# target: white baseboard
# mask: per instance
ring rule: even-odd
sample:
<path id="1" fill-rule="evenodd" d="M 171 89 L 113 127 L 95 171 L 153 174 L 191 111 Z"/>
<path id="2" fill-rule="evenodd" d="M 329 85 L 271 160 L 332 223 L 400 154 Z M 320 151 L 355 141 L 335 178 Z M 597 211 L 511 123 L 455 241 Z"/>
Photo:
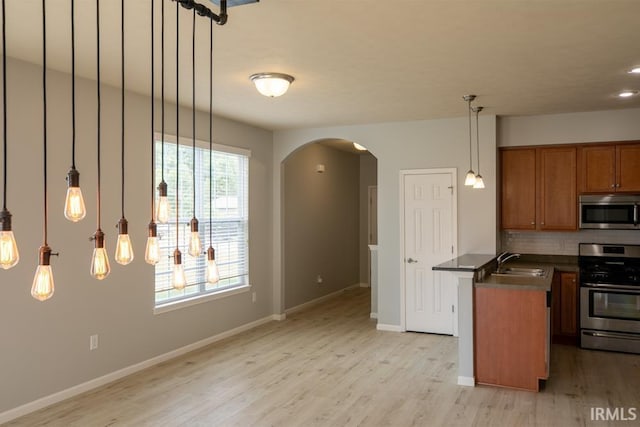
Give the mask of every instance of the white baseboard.
<path id="1" fill-rule="evenodd" d="M 284 314 L 291 314 L 305 309 L 325 301 L 335 297 L 343 293 L 344 291 L 354 289 L 359 287 L 361 284 L 357 283 L 344 288 L 339 290 L 320 297 L 306 302 L 296 306 L 286 309 Z"/>
<path id="2" fill-rule="evenodd" d="M 373 312 L 370 313 L 370 318 L 373 319 L 377 319 L 378 317 L 377 313 Z"/>
<path id="3" fill-rule="evenodd" d="M 359 285 L 358 283 L 359 287 L 364 288 L 369 288 L 370 286 L 370 284 L 368 283 L 359 283 Z"/>
<path id="4" fill-rule="evenodd" d="M 475 378 L 473 377 L 458 376 L 458 385 L 466 386 L 475 387 Z"/>
<path id="5" fill-rule="evenodd" d="M 0 425 L 30 413 L 112 382 L 147 368 L 180 356 L 224 339 L 278 319 L 277 313 L 204 339 L 138 363 L 74 386 L 6 411 L 0 414 Z"/>
<path id="6" fill-rule="evenodd" d="M 273 320 L 278 321 L 282 321 L 286 319 L 286 313 L 283 313 L 279 314 L 272 314 Z"/>
<path id="7" fill-rule="evenodd" d="M 400 325 L 396 325 L 386 324 L 377 323 L 376 329 L 380 331 L 401 332 L 402 332 L 402 329 Z"/>

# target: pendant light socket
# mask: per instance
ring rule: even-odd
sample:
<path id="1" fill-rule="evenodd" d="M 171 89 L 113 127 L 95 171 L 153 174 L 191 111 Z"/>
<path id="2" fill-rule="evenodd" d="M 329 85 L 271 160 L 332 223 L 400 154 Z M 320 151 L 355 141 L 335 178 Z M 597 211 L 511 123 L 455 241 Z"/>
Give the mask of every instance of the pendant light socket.
<path id="1" fill-rule="evenodd" d="M 168 191 L 168 186 L 166 182 L 165 181 L 161 181 L 158 185 L 157 190 L 158 188 L 159 193 L 159 197 L 167 197 Z"/>
<path id="2" fill-rule="evenodd" d="M 39 265 L 43 266 L 47 266 L 50 265 L 50 259 L 52 255 L 52 251 L 50 247 L 48 245 L 44 245 L 39 247 Z"/>
<path id="3" fill-rule="evenodd" d="M 12 231 L 12 215 L 5 207 L 0 213 L 0 231 Z"/>
<path id="4" fill-rule="evenodd" d="M 128 234 L 128 222 L 124 217 L 119 220 L 118 225 L 119 234 Z"/>
<path id="5" fill-rule="evenodd" d="M 177 247 L 174 251 L 173 255 L 174 259 L 174 265 L 178 265 L 182 264 L 182 254 L 181 252 Z"/>
<path id="6" fill-rule="evenodd" d="M 68 187 L 79 187 L 79 183 L 80 175 L 78 171 L 73 167 L 72 166 L 67 175 L 66 182 L 67 180 Z"/>
<path id="7" fill-rule="evenodd" d="M 94 240 L 94 246 L 96 249 L 100 248 L 104 248 L 104 239 L 105 235 L 101 229 L 97 229 L 91 240 Z"/>
<path id="8" fill-rule="evenodd" d="M 190 222 L 190 230 L 192 233 L 200 231 L 199 230 L 199 221 L 196 219 L 198 218 L 193 217 Z"/>
<path id="9" fill-rule="evenodd" d="M 209 261 L 214 260 L 215 260 L 215 252 L 214 248 L 210 246 L 207 250 L 207 258 Z"/>
<path id="10" fill-rule="evenodd" d="M 148 237 L 157 237 L 157 224 L 154 222 L 150 222 L 148 226 Z"/>

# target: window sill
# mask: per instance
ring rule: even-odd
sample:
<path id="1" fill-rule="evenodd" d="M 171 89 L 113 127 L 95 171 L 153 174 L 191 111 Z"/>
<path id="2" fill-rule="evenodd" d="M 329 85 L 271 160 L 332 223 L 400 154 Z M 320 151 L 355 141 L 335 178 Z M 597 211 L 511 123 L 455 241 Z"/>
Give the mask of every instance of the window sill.
<path id="1" fill-rule="evenodd" d="M 202 295 L 197 295 L 191 298 L 179 301 L 159 305 L 154 308 L 154 315 L 156 315 L 172 311 L 203 303 L 223 298 L 234 295 L 248 292 L 251 288 L 250 284 L 242 286 Z"/>

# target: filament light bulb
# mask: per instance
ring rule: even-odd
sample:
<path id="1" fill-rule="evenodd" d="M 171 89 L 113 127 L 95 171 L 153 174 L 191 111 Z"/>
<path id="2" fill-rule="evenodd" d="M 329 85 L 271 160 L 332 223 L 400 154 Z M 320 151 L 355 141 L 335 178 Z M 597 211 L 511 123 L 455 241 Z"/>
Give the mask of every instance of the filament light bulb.
<path id="1" fill-rule="evenodd" d="M 202 247 L 201 240 L 199 234 L 199 226 L 198 221 L 195 217 L 191 219 L 190 225 L 191 229 L 189 245 L 189 254 L 193 257 L 199 257 L 202 251 Z"/>
<path id="2" fill-rule="evenodd" d="M 119 229 L 119 233 L 117 241 L 116 251 L 115 256 L 116 262 L 122 265 L 126 265 L 132 262 L 134 258 L 134 254 L 129 234 L 128 233 L 128 223 L 125 218 L 121 218 L 118 224 Z"/>
<path id="3" fill-rule="evenodd" d="M 182 264 L 182 255 L 180 251 L 176 248 L 174 252 L 174 263 L 172 271 L 172 285 L 174 289 L 181 290 L 185 288 L 186 284 L 186 278 L 184 268 Z"/>
<path id="4" fill-rule="evenodd" d="M 86 210 L 82 192 L 79 186 L 79 172 L 73 168 L 68 172 L 67 179 L 68 185 L 65 202 L 64 217 L 73 222 L 77 222 L 83 219 L 86 215 Z"/>
<path id="5" fill-rule="evenodd" d="M 171 212 L 169 201 L 167 196 L 168 188 L 166 182 L 162 181 L 158 186 L 159 193 L 159 197 L 157 205 L 156 214 L 156 218 L 157 222 L 162 223 L 167 223 L 169 220 Z"/>
<path id="6" fill-rule="evenodd" d="M 110 272 L 110 266 L 107 253 L 104 244 L 104 234 L 99 228 L 94 235 L 95 245 L 92 257 L 91 264 L 90 274 L 98 280 L 102 280 L 108 276 Z"/>
<path id="7" fill-rule="evenodd" d="M 8 210 L 4 209 L 0 214 L 0 267 L 6 270 L 11 268 L 17 264 L 19 260 L 19 254 L 17 245 L 14 234 L 12 230 L 11 218 L 12 216 Z"/>
<path id="8" fill-rule="evenodd" d="M 216 284 L 219 280 L 219 270 L 215 258 L 215 252 L 212 246 L 207 249 L 207 258 L 206 278 L 207 282 L 211 284 Z"/>
<path id="9" fill-rule="evenodd" d="M 40 247 L 39 252 L 39 264 L 36 271 L 32 285 L 31 292 L 32 297 L 40 301 L 44 301 L 50 298 L 53 294 L 55 289 L 53 276 L 50 264 L 51 248 L 45 245 Z"/>
<path id="10" fill-rule="evenodd" d="M 146 245 L 145 252 L 145 261 L 149 264 L 154 265 L 158 263 L 160 259 L 160 252 L 158 239 L 157 234 L 157 227 L 156 223 L 152 222 L 149 225 L 149 233 Z"/>

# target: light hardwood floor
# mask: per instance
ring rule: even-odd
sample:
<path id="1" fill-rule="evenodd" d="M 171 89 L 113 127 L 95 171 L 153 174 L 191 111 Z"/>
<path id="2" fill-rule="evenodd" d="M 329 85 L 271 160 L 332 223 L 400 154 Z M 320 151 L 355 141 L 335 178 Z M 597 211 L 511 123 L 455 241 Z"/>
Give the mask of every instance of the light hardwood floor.
<path id="1" fill-rule="evenodd" d="M 15 420 L 10 426 L 248 426 L 486 426 L 509 426 L 638 425 L 640 421 L 611 423 L 590 421 L 590 407 L 636 408 L 640 417 L 640 356 L 583 350 L 566 346 L 553 346 L 550 380 L 542 392 L 536 393 L 487 387 L 470 388 L 457 385 L 457 340 L 453 337 L 413 333 L 379 332 L 369 317 L 369 289 L 348 290 L 336 298 L 289 316 L 286 321 L 268 324 L 141 372 L 77 397 Z"/>

